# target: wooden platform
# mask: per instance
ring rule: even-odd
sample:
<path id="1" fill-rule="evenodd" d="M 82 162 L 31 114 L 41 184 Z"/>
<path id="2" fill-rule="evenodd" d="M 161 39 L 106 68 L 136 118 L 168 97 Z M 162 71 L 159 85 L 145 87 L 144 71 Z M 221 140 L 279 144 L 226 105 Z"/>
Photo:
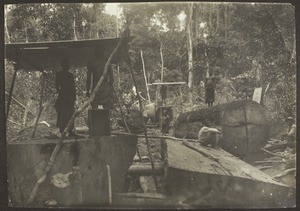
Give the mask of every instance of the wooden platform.
<path id="1" fill-rule="evenodd" d="M 44 206 L 44 202 L 48 200 L 55 200 L 58 206 L 84 206 L 88 207 L 95 206 L 102 206 L 108 203 L 107 173 L 106 169 L 106 165 L 110 166 L 112 181 L 112 192 L 114 193 L 123 191 L 125 180 L 125 175 L 133 160 L 136 150 L 137 138 L 133 136 L 125 135 L 115 137 L 105 136 L 91 139 L 69 140 L 65 140 L 64 143 L 46 180 L 40 187 L 35 201 L 29 206 Z M 43 140 L 32 140 L 25 143 L 7 144 L 8 182 L 9 195 L 14 206 L 27 206 L 26 202 L 31 191 L 34 185 L 42 174 L 49 160 L 51 154 L 56 144 L 60 140 L 41 139 Z M 78 166 L 81 174 L 81 180 L 76 181 L 69 176 L 69 186 L 62 188 L 54 186 L 52 181 L 54 176 L 60 174 L 65 175 L 73 171 L 73 166 Z"/>
<path id="2" fill-rule="evenodd" d="M 202 207 L 227 208 L 236 207 L 249 208 L 258 207 L 262 208 L 269 207 L 277 207 L 292 206 L 295 201 L 291 201 L 287 198 L 290 187 L 280 183 L 261 171 L 223 150 L 204 147 L 197 143 L 189 143 L 201 150 L 204 153 L 200 153 L 195 150 L 188 147 L 179 142 L 171 140 L 165 140 L 163 148 L 163 153 L 166 166 L 165 168 L 166 176 L 166 186 L 172 197 L 178 200 L 196 207 Z"/>

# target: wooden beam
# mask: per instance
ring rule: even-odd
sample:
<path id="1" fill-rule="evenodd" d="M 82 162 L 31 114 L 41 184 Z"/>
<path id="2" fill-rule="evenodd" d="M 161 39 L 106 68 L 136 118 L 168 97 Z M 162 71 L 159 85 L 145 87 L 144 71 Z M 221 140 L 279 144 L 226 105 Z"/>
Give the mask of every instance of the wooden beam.
<path id="1" fill-rule="evenodd" d="M 127 198 L 148 198 L 161 199 L 165 200 L 167 197 L 167 196 L 163 194 L 153 193 L 115 193 L 115 197 L 116 196 Z"/>
<path id="2" fill-rule="evenodd" d="M 185 82 L 155 82 L 157 83 L 146 84 L 149 85 L 155 85 L 153 86 L 158 85 L 183 85 L 187 83 Z"/>

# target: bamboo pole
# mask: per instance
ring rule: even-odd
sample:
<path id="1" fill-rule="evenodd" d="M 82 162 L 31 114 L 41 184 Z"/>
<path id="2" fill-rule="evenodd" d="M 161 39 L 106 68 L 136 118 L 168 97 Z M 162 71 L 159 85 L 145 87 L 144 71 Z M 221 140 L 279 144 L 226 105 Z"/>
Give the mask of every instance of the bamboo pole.
<path id="1" fill-rule="evenodd" d="M 161 82 L 163 82 L 164 74 L 164 63 L 163 54 L 162 49 L 163 51 L 163 46 L 161 42 L 160 45 L 160 49 L 161 63 L 161 67 L 162 65 L 161 70 Z"/>
<path id="2" fill-rule="evenodd" d="M 123 121 L 126 128 L 127 132 L 131 133 L 130 128 L 129 128 L 124 116 L 124 115 L 121 104 L 117 95 L 114 89 L 112 89 L 115 96 L 115 98 L 117 102 L 119 109 L 120 109 L 121 117 Z"/>
<path id="3" fill-rule="evenodd" d="M 27 103 L 23 116 L 22 126 L 25 127 L 26 127 L 27 117 L 29 112 L 29 108 L 30 108 L 32 103 L 32 99 L 29 99 L 29 101 Z"/>
<path id="4" fill-rule="evenodd" d="M 279 174 L 273 177 L 276 179 L 278 179 L 287 175 L 291 173 L 296 171 L 296 168 L 290 168 L 292 169 L 288 169 L 284 171 L 284 173 Z"/>
<path id="5" fill-rule="evenodd" d="M 24 109 L 28 108 L 27 107 L 27 104 L 26 106 L 24 105 L 18 100 L 13 96 L 12 95 L 12 100 L 18 105 Z M 28 113 L 32 114 L 35 118 L 36 117 L 35 113 L 33 111 L 29 110 L 28 109 Z M 5 93 L 5 95 L 9 96 L 9 94 L 6 90 Z"/>
<path id="6" fill-rule="evenodd" d="M 40 185 L 46 180 L 48 174 L 52 168 L 56 157 L 63 143 L 64 138 L 66 135 L 67 131 L 71 128 L 76 116 L 77 116 L 84 110 L 85 110 L 95 97 L 96 93 L 99 89 L 109 69 L 110 68 L 108 68 L 111 63 L 112 59 L 116 54 L 118 50 L 119 50 L 125 39 L 125 36 L 128 31 L 128 25 L 126 25 L 122 36 L 118 44 L 110 56 L 106 63 L 103 74 L 99 80 L 96 86 L 87 102 L 80 108 L 76 111 L 74 113 L 72 117 L 69 121 L 67 127 L 64 131 L 62 137 L 61 137 L 59 142 L 55 147 L 50 157 L 49 161 L 45 170 L 36 183 L 30 194 L 28 199 L 27 202 L 28 205 L 32 203 L 35 199 Z"/>
<path id="7" fill-rule="evenodd" d="M 146 87 L 148 98 L 149 103 L 151 103 L 151 101 L 149 91 L 148 83 L 146 73 L 144 61 L 143 56 L 143 52 L 141 49 L 141 55 L 143 70 L 144 76 Z"/>
<path id="8" fill-rule="evenodd" d="M 143 107 L 141 98 L 136 81 L 132 66 L 130 59 L 128 46 L 127 44 L 125 48 L 126 52 L 126 56 L 127 64 L 129 68 L 129 70 L 131 74 L 134 85 L 136 88 L 138 100 L 139 102 L 140 111 L 143 115 Z M 158 192 L 158 184 L 156 175 L 155 170 L 153 159 L 152 155 L 149 141 L 147 133 L 147 130 L 144 122 L 143 120 L 142 124 L 144 132 L 146 143 L 150 160 L 152 168 L 152 172 L 156 189 Z"/>
<path id="9" fill-rule="evenodd" d="M 39 120 L 40 117 L 43 109 L 43 97 L 45 85 L 45 76 L 46 75 L 42 74 L 42 87 L 40 95 L 39 104 L 39 111 L 34 124 L 34 128 L 32 133 L 31 138 L 34 138 L 36 131 Z"/>
<path id="10" fill-rule="evenodd" d="M 272 155 L 287 159 L 289 159 L 289 157 L 288 156 L 280 155 L 281 154 L 271 152 L 263 148 L 260 149 L 267 153 Z"/>
<path id="11" fill-rule="evenodd" d="M 9 94 L 8 99 L 6 111 L 6 123 L 8 118 L 12 97 L 13 92 L 16 78 L 19 67 L 19 52 L 20 51 L 16 50 L 17 58 L 16 64 L 14 66 L 14 72 L 12 80 Z"/>
<path id="12" fill-rule="evenodd" d="M 112 190 L 111 177 L 110 166 L 108 165 L 106 165 L 107 169 L 108 184 L 108 193 L 109 203 L 111 206 L 112 202 Z"/>

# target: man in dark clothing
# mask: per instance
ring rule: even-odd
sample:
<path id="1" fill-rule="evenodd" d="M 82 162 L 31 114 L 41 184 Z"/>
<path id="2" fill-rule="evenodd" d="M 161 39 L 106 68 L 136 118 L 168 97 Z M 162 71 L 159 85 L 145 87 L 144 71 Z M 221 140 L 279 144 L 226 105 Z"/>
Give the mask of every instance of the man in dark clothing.
<path id="1" fill-rule="evenodd" d="M 206 78 L 205 83 L 205 102 L 208 106 L 209 107 L 213 106 L 213 102 L 215 101 L 215 83 L 214 78 L 210 72 L 209 74 Z"/>
<path id="2" fill-rule="evenodd" d="M 161 132 L 164 134 L 168 134 L 169 132 L 170 125 L 171 119 L 170 115 L 169 115 L 167 110 L 163 110 L 162 117 L 161 116 L 162 125 Z"/>
<path id="3" fill-rule="evenodd" d="M 162 85 L 160 90 L 160 94 L 162 102 L 163 107 L 164 106 L 166 101 L 167 95 L 167 86 Z"/>
<path id="4" fill-rule="evenodd" d="M 58 93 L 58 97 L 55 103 L 55 108 L 57 112 L 57 126 L 59 129 L 60 133 L 64 133 L 63 132 L 67 125 L 74 112 L 74 108 L 76 97 L 76 91 L 73 74 L 69 72 L 69 62 L 67 59 L 63 59 L 61 63 L 62 68 L 63 69 L 56 74 L 55 82 L 55 86 Z M 68 130 L 69 136 L 75 135 L 74 131 L 74 124 L 71 129 L 69 132 Z"/>
<path id="5" fill-rule="evenodd" d="M 95 52 L 96 58 L 88 62 L 87 67 L 87 79 L 86 84 L 87 92 L 86 96 L 90 98 L 90 90 L 91 80 L 92 82 L 92 91 L 94 90 L 96 86 L 104 71 L 106 60 L 102 57 L 104 57 L 103 52 L 99 49 L 95 49 Z M 110 109 L 113 107 L 114 103 L 112 88 L 113 86 L 113 72 L 109 69 L 108 73 L 95 96 L 94 100 L 91 102 L 92 108 L 93 109 L 97 109 L 98 105 L 102 105 L 104 109 Z"/>

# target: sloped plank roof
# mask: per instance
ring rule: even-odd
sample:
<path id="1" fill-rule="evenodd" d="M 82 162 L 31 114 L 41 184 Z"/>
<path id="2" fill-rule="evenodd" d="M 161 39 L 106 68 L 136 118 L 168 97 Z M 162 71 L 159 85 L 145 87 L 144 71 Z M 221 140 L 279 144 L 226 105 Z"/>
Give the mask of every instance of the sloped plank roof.
<path id="1" fill-rule="evenodd" d="M 60 63 L 63 58 L 69 59 L 71 69 L 72 68 L 79 68 L 86 67 L 88 61 L 94 58 L 95 54 L 95 49 L 98 48 L 103 49 L 106 55 L 110 55 L 111 53 L 118 43 L 120 38 L 109 38 L 107 39 L 77 40 L 60 41 L 46 42 L 24 43 L 15 43 L 5 44 L 5 58 L 11 61 L 15 62 L 19 59 L 19 69 L 26 71 L 33 71 L 50 70 L 55 71 L 60 69 Z"/>

